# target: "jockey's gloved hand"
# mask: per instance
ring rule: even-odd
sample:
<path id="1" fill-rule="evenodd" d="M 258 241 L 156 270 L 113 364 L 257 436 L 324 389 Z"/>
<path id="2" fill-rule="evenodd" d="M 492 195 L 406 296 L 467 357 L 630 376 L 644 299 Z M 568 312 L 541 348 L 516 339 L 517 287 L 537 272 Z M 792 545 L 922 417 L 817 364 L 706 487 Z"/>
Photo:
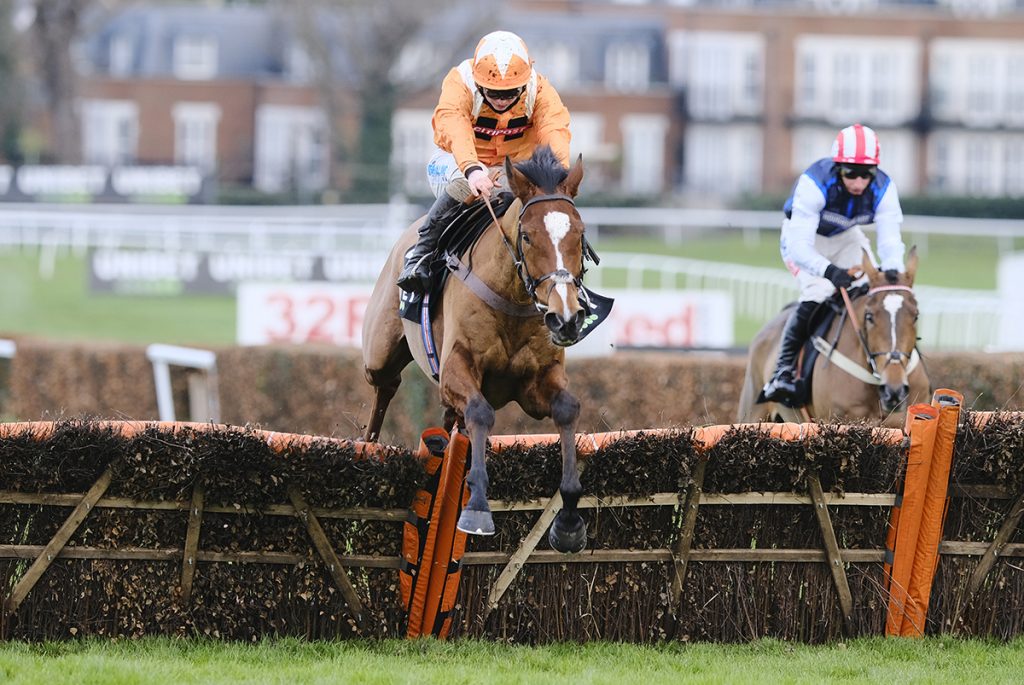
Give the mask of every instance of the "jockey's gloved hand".
<path id="1" fill-rule="evenodd" d="M 840 268 L 833 264 L 829 264 L 825 271 L 824 276 L 827 279 L 837 288 L 849 288 L 853 281 L 853 279 L 846 270 Z"/>
<path id="2" fill-rule="evenodd" d="M 467 179 L 471 192 L 476 196 L 482 196 L 489 199 L 491 194 L 491 189 L 495 186 L 486 169 L 480 166 L 472 166 L 468 172 Z"/>
<path id="3" fill-rule="evenodd" d="M 886 269 L 884 273 L 887 283 L 892 284 L 898 283 L 900 273 L 898 269 Z"/>

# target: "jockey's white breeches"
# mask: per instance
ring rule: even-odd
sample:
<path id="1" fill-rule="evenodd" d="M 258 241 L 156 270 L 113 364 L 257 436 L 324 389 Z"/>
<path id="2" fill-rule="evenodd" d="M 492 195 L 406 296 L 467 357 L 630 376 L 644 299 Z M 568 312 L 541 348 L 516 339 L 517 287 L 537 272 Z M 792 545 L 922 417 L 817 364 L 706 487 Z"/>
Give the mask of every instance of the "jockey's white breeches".
<path id="1" fill-rule="evenodd" d="M 831 237 L 815 235 L 815 250 L 836 266 L 845 269 L 862 264 L 862 254 L 866 251 L 872 263 L 877 268 L 878 262 L 871 250 L 870 241 L 860 227 L 855 226 Z M 835 287 L 827 278 L 816 276 L 800 269 L 786 253 L 784 242 L 780 250 L 784 264 L 797 280 L 800 291 L 799 301 L 824 302 L 835 292 Z M 854 281 L 854 285 L 859 285 L 867 280 L 865 275 Z"/>
<path id="2" fill-rule="evenodd" d="M 465 176 L 458 166 L 453 155 L 439 148 L 436 148 L 426 168 L 429 185 L 435 197 L 440 196 L 441 191 L 446 191 L 451 197 L 461 202 L 465 201 L 470 195 L 468 183 Z M 494 172 L 498 171 L 493 193 L 508 189 L 503 166 L 489 167 L 489 171 L 494 177 Z"/>

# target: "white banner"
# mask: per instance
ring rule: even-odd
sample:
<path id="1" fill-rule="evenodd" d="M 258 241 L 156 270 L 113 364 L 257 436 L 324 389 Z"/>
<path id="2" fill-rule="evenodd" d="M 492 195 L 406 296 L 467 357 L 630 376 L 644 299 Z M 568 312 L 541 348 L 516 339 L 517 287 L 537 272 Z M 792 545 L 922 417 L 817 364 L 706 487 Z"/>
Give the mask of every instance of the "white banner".
<path id="1" fill-rule="evenodd" d="M 237 333 L 238 343 L 244 345 L 280 343 L 331 343 L 344 346 L 360 346 L 363 317 L 371 291 L 370 286 L 321 283 L 281 284 L 242 283 L 238 286 Z M 601 293 L 616 299 L 610 318 L 583 343 L 573 356 L 588 356 L 608 354 L 618 347 L 688 348 L 693 347 L 725 348 L 733 345 L 733 309 L 731 297 L 726 293 L 715 291 L 680 291 L 619 290 Z"/>

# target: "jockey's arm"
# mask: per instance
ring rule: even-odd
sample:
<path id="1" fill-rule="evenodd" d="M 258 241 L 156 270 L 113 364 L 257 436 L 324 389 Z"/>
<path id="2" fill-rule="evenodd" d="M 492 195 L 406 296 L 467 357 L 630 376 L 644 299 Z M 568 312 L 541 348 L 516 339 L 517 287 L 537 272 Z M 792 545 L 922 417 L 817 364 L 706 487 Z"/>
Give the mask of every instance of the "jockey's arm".
<path id="1" fill-rule="evenodd" d="M 877 233 L 877 246 L 880 263 L 882 270 L 894 269 L 901 272 L 905 271 L 904 262 L 905 245 L 901 235 L 901 227 L 903 216 L 895 184 L 890 180 L 875 208 L 875 225 Z"/>
<path id="2" fill-rule="evenodd" d="M 786 244 L 788 255 L 801 270 L 822 277 L 831 262 L 817 251 L 814 244 L 821 213 L 825 206 L 825 197 L 822 191 L 810 177 L 805 174 L 799 178 L 794 193 L 791 215 L 788 221 L 784 222 L 782 232 L 782 239 Z"/>
<path id="3" fill-rule="evenodd" d="M 470 165 L 478 163 L 472 117 L 473 95 L 466 87 L 457 69 L 452 69 L 443 81 L 438 104 L 434 111 L 432 121 L 435 143 L 439 148 L 452 153 L 460 170 L 465 172 Z"/>

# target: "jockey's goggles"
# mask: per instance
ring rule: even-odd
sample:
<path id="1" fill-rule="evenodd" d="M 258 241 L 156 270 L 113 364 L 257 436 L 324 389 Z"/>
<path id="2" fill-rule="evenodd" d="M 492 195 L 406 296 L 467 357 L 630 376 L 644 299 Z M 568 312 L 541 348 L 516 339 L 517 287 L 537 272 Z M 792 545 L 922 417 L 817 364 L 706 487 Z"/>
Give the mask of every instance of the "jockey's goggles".
<path id="1" fill-rule="evenodd" d="M 481 91 L 484 96 L 493 100 L 509 100 L 517 98 L 522 93 L 523 89 L 519 88 L 501 90 L 497 90 L 481 87 Z"/>
<path id="2" fill-rule="evenodd" d="M 877 171 L 877 167 L 869 165 L 840 165 L 839 170 L 842 177 L 850 179 L 866 178 L 873 179 Z"/>

